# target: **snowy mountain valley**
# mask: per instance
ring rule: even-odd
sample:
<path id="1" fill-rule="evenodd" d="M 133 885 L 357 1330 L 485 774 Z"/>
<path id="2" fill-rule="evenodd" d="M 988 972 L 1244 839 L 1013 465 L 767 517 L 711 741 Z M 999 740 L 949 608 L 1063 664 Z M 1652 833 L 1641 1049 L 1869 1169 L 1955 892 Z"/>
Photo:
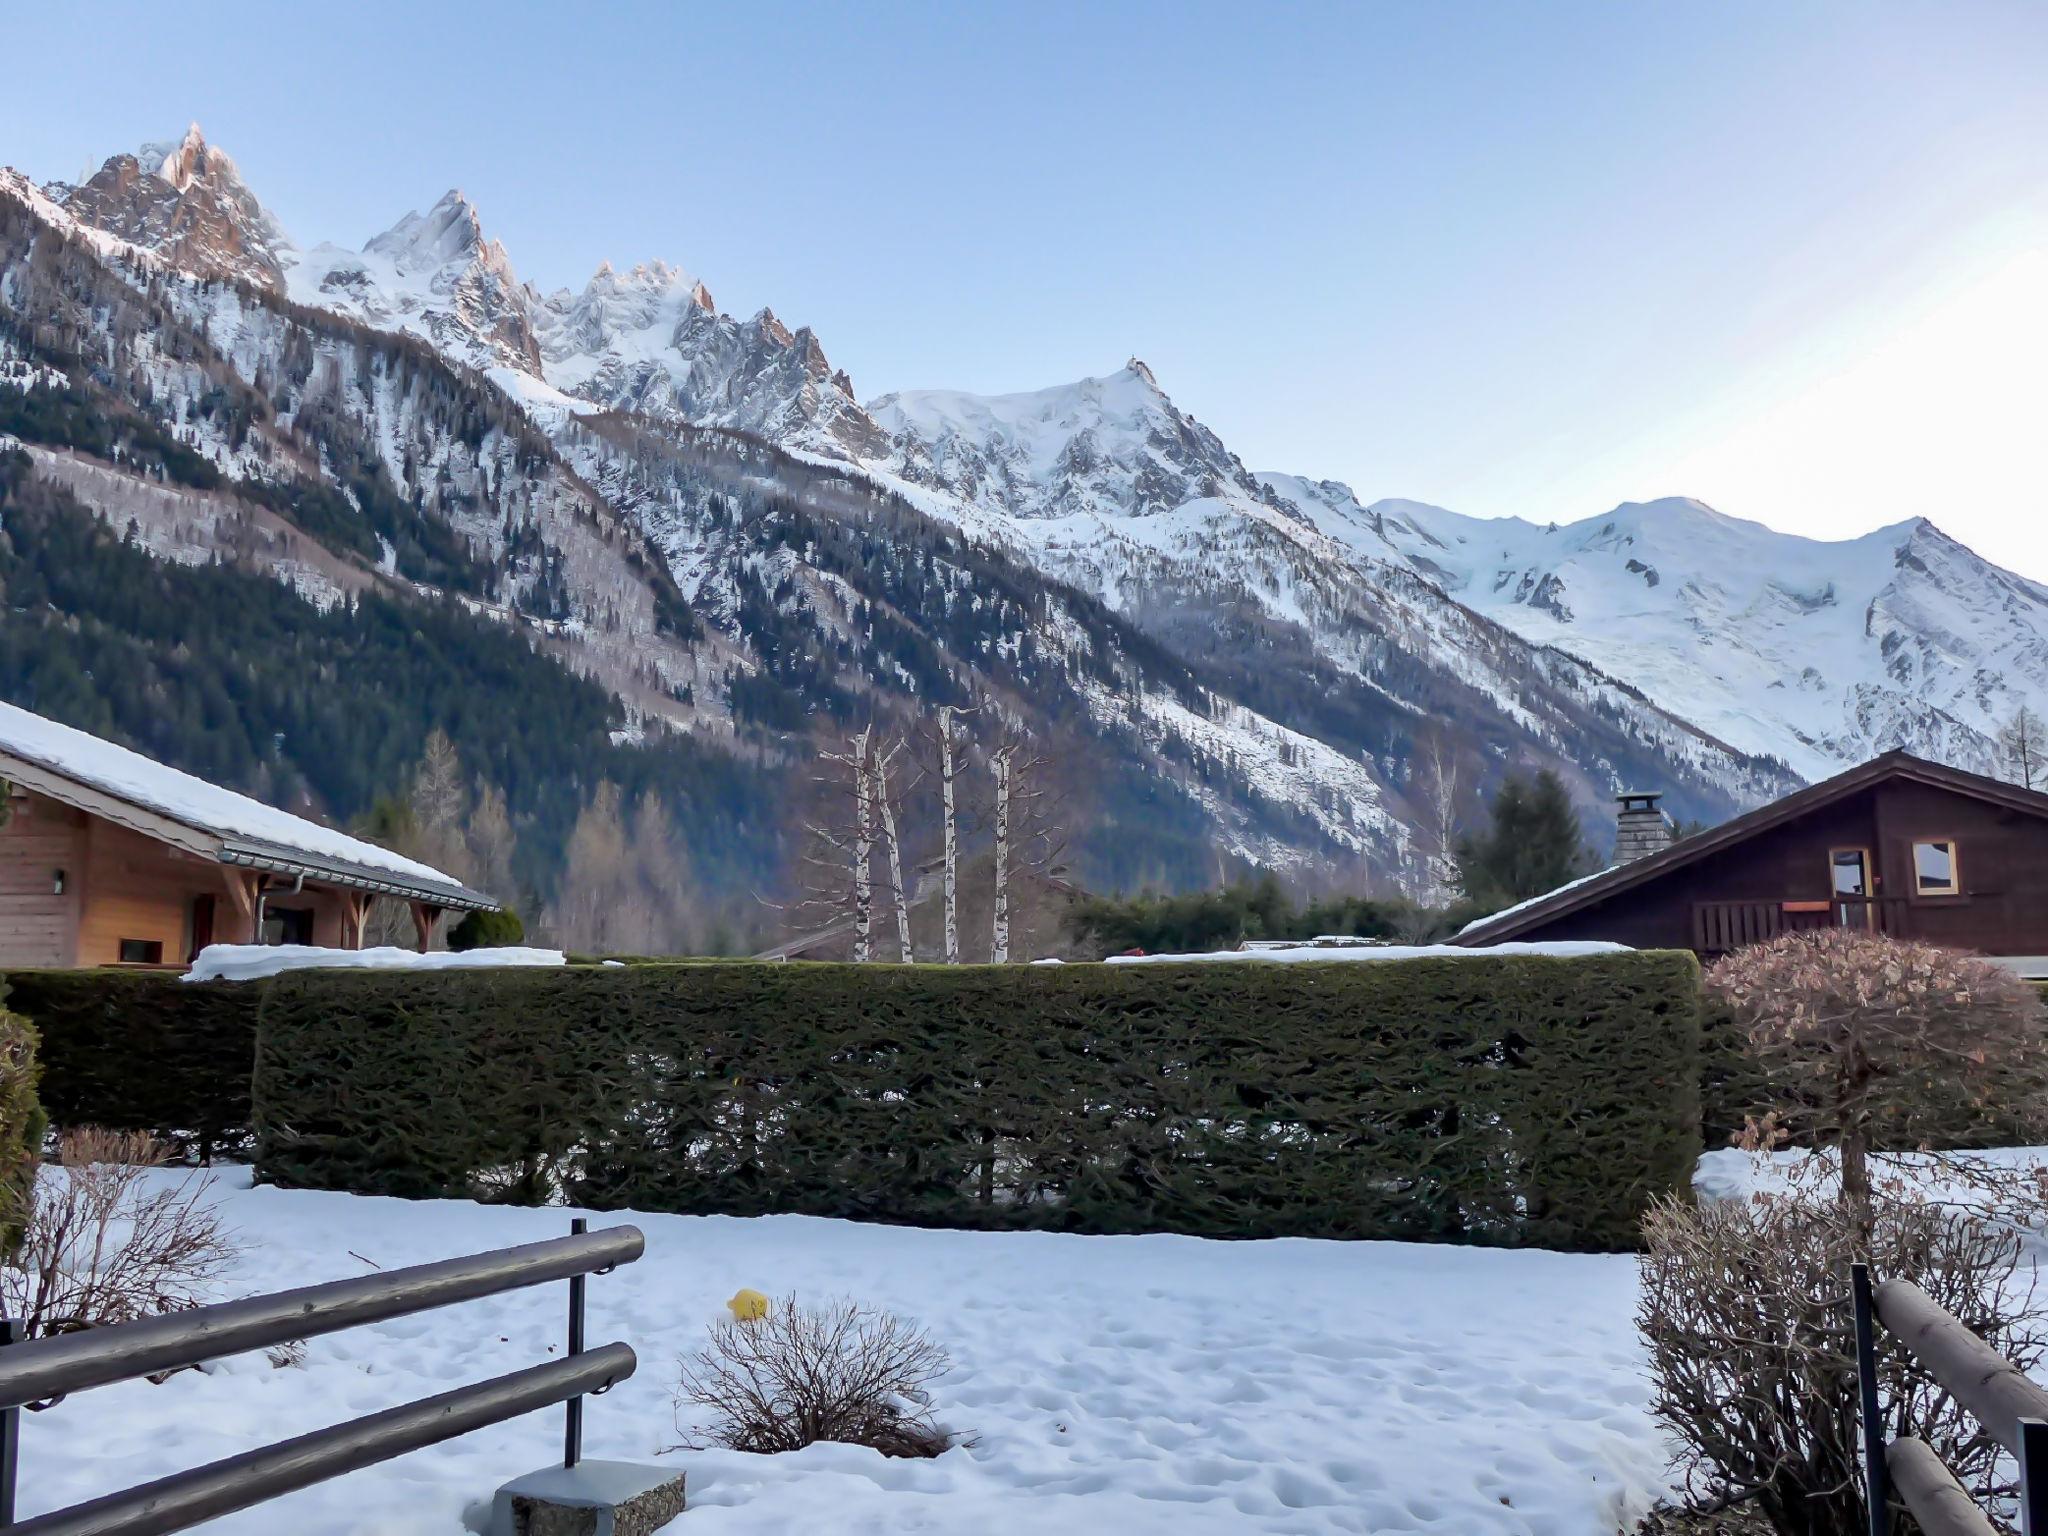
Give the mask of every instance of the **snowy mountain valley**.
<path id="1" fill-rule="evenodd" d="M 1060 764 L 1079 877 L 1099 887 L 1196 884 L 1248 867 L 1429 895 L 1450 810 L 1420 764 L 1450 762 L 1465 800 L 1508 767 L 1555 766 L 1590 813 L 1620 787 L 1659 787 L 1677 816 L 1716 819 L 1892 746 L 1984 769 L 1999 725 L 2019 704 L 2048 708 L 2048 590 L 1984 562 L 1923 519 L 1839 545 L 1800 540 L 1680 499 L 1628 505 L 1562 528 L 1473 519 L 1415 502 L 1362 502 L 1336 482 L 1249 470 L 1214 431 L 1180 411 L 1144 364 L 1030 394 L 899 391 L 863 403 L 810 329 L 719 311 L 706 284 L 664 261 L 598 269 L 580 291 L 539 292 L 457 191 L 356 248 L 297 242 L 196 127 L 66 184 L 0 172 L 0 430 L 15 437 L 49 529 L 82 515 L 158 563 L 262 581 L 313 615 L 351 613 L 368 601 L 436 611 L 451 700 L 474 698 L 484 630 L 565 673 L 587 715 L 577 768 L 511 743 L 544 728 L 463 714 L 466 753 L 491 767 L 538 836 L 532 881 L 545 887 L 579 800 L 601 776 L 662 786 L 715 883 L 770 888 L 787 874 L 788 812 L 819 745 L 872 720 L 908 732 L 943 702 L 1036 738 Z M 217 704 L 252 746 L 222 771 L 248 788 L 337 818 L 361 814 L 426 728 L 398 718 L 346 775 L 310 752 L 311 707 L 246 690 Z M 52 662 L 56 637 L 123 620 L 82 603 L 61 626 L 11 618 L 7 697 L 187 757 L 191 737 L 165 737 L 168 633 L 123 635 L 160 670 L 155 693 Z"/>

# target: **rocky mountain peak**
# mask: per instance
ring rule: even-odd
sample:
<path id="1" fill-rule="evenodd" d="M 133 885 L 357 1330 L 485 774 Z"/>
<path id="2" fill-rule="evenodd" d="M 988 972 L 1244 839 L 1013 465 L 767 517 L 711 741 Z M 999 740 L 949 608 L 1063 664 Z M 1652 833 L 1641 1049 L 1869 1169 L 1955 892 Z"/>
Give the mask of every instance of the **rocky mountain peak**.
<path id="1" fill-rule="evenodd" d="M 449 189 L 425 215 L 410 211 L 388 230 L 367 242 L 364 252 L 384 257 L 403 275 L 434 271 L 454 264 L 481 261 L 509 275 L 512 265 L 501 243 L 486 238 L 480 213 L 459 189 Z"/>
<path id="2" fill-rule="evenodd" d="M 75 218 L 201 276 L 245 281 L 276 292 L 284 287 L 284 272 L 296 256 L 296 248 L 279 223 L 244 183 L 232 158 L 207 141 L 198 123 L 192 123 L 180 138 L 146 142 L 136 153 L 111 156 L 94 175 L 75 187 L 53 182 L 46 192 Z"/>
<path id="3" fill-rule="evenodd" d="M 219 179 L 232 177 L 239 183 L 239 176 L 233 163 L 225 153 L 209 145 L 197 121 L 189 125 L 181 140 L 144 143 L 136 155 L 142 166 L 181 192 L 194 181 L 209 176 Z"/>

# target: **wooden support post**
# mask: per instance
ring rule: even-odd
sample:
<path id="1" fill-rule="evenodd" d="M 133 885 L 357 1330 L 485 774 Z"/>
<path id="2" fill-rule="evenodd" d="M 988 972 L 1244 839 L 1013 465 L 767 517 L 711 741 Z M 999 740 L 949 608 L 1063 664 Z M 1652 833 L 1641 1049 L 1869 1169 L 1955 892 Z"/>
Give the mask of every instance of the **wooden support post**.
<path id="1" fill-rule="evenodd" d="M 256 873 L 225 867 L 222 872 L 230 905 L 241 920 L 242 931 L 247 935 L 246 942 L 260 943 L 262 939 L 258 914 L 258 896 L 262 877 Z"/>
<path id="2" fill-rule="evenodd" d="M 441 916 L 443 910 L 439 905 L 415 901 L 409 903 L 415 926 L 418 950 L 423 953 L 428 952 L 435 924 Z"/>
<path id="3" fill-rule="evenodd" d="M 357 951 L 363 947 L 369 903 L 373 898 L 369 892 L 346 890 L 341 893 L 342 905 L 342 947 Z"/>

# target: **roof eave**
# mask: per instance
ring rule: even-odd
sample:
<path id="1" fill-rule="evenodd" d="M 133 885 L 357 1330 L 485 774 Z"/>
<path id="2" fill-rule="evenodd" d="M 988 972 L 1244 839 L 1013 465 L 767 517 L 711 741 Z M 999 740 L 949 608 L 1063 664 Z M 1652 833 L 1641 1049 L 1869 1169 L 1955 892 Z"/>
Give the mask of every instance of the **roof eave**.
<path id="1" fill-rule="evenodd" d="M 452 882 L 446 884 L 387 869 L 315 855 L 302 850 L 241 839 L 224 839 L 217 856 L 222 864 L 301 876 L 319 881 L 450 909 L 498 911 L 502 904 L 482 893 Z"/>

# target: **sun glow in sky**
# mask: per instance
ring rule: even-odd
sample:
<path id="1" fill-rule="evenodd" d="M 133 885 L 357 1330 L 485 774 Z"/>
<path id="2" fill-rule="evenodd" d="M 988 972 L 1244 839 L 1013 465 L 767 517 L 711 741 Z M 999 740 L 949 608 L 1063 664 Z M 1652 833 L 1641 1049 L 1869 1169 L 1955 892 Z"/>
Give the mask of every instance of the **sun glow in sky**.
<path id="1" fill-rule="evenodd" d="M 1641 441 L 1624 445 L 1588 478 L 1612 484 L 1652 479 L 1739 515 L 1824 538 L 1849 538 L 1879 523 L 1922 514 L 2008 566 L 2048 579 L 2048 227 L 1989 230 L 1979 249 L 1955 252 L 1950 271 L 1905 299 L 1857 310 L 1768 357 L 1706 404 L 1673 419 Z M 1583 496 L 1599 501 L 1599 484 L 1588 484 Z"/>
<path id="2" fill-rule="evenodd" d="M 599 8 L 365 0 L 348 8 L 15 6 L 0 19 L 16 68 L 0 98 L 0 163 L 61 177 L 197 119 L 300 240 L 358 243 L 460 184 L 529 281 L 580 286 L 600 261 L 670 260 L 705 280 L 723 308 L 811 325 L 865 398 L 900 388 L 1029 389 L 1112 371 L 1133 355 L 1253 467 L 1346 480 L 1361 497 L 1410 496 L 1476 515 L 1572 521 L 1626 501 L 1685 494 L 1782 528 L 1838 538 L 1925 514 L 1990 557 L 2048 581 L 2048 5 L 2036 0 L 1731 0 L 1711 5 L 1235 3 L 1205 0 L 625 3 Z"/>

